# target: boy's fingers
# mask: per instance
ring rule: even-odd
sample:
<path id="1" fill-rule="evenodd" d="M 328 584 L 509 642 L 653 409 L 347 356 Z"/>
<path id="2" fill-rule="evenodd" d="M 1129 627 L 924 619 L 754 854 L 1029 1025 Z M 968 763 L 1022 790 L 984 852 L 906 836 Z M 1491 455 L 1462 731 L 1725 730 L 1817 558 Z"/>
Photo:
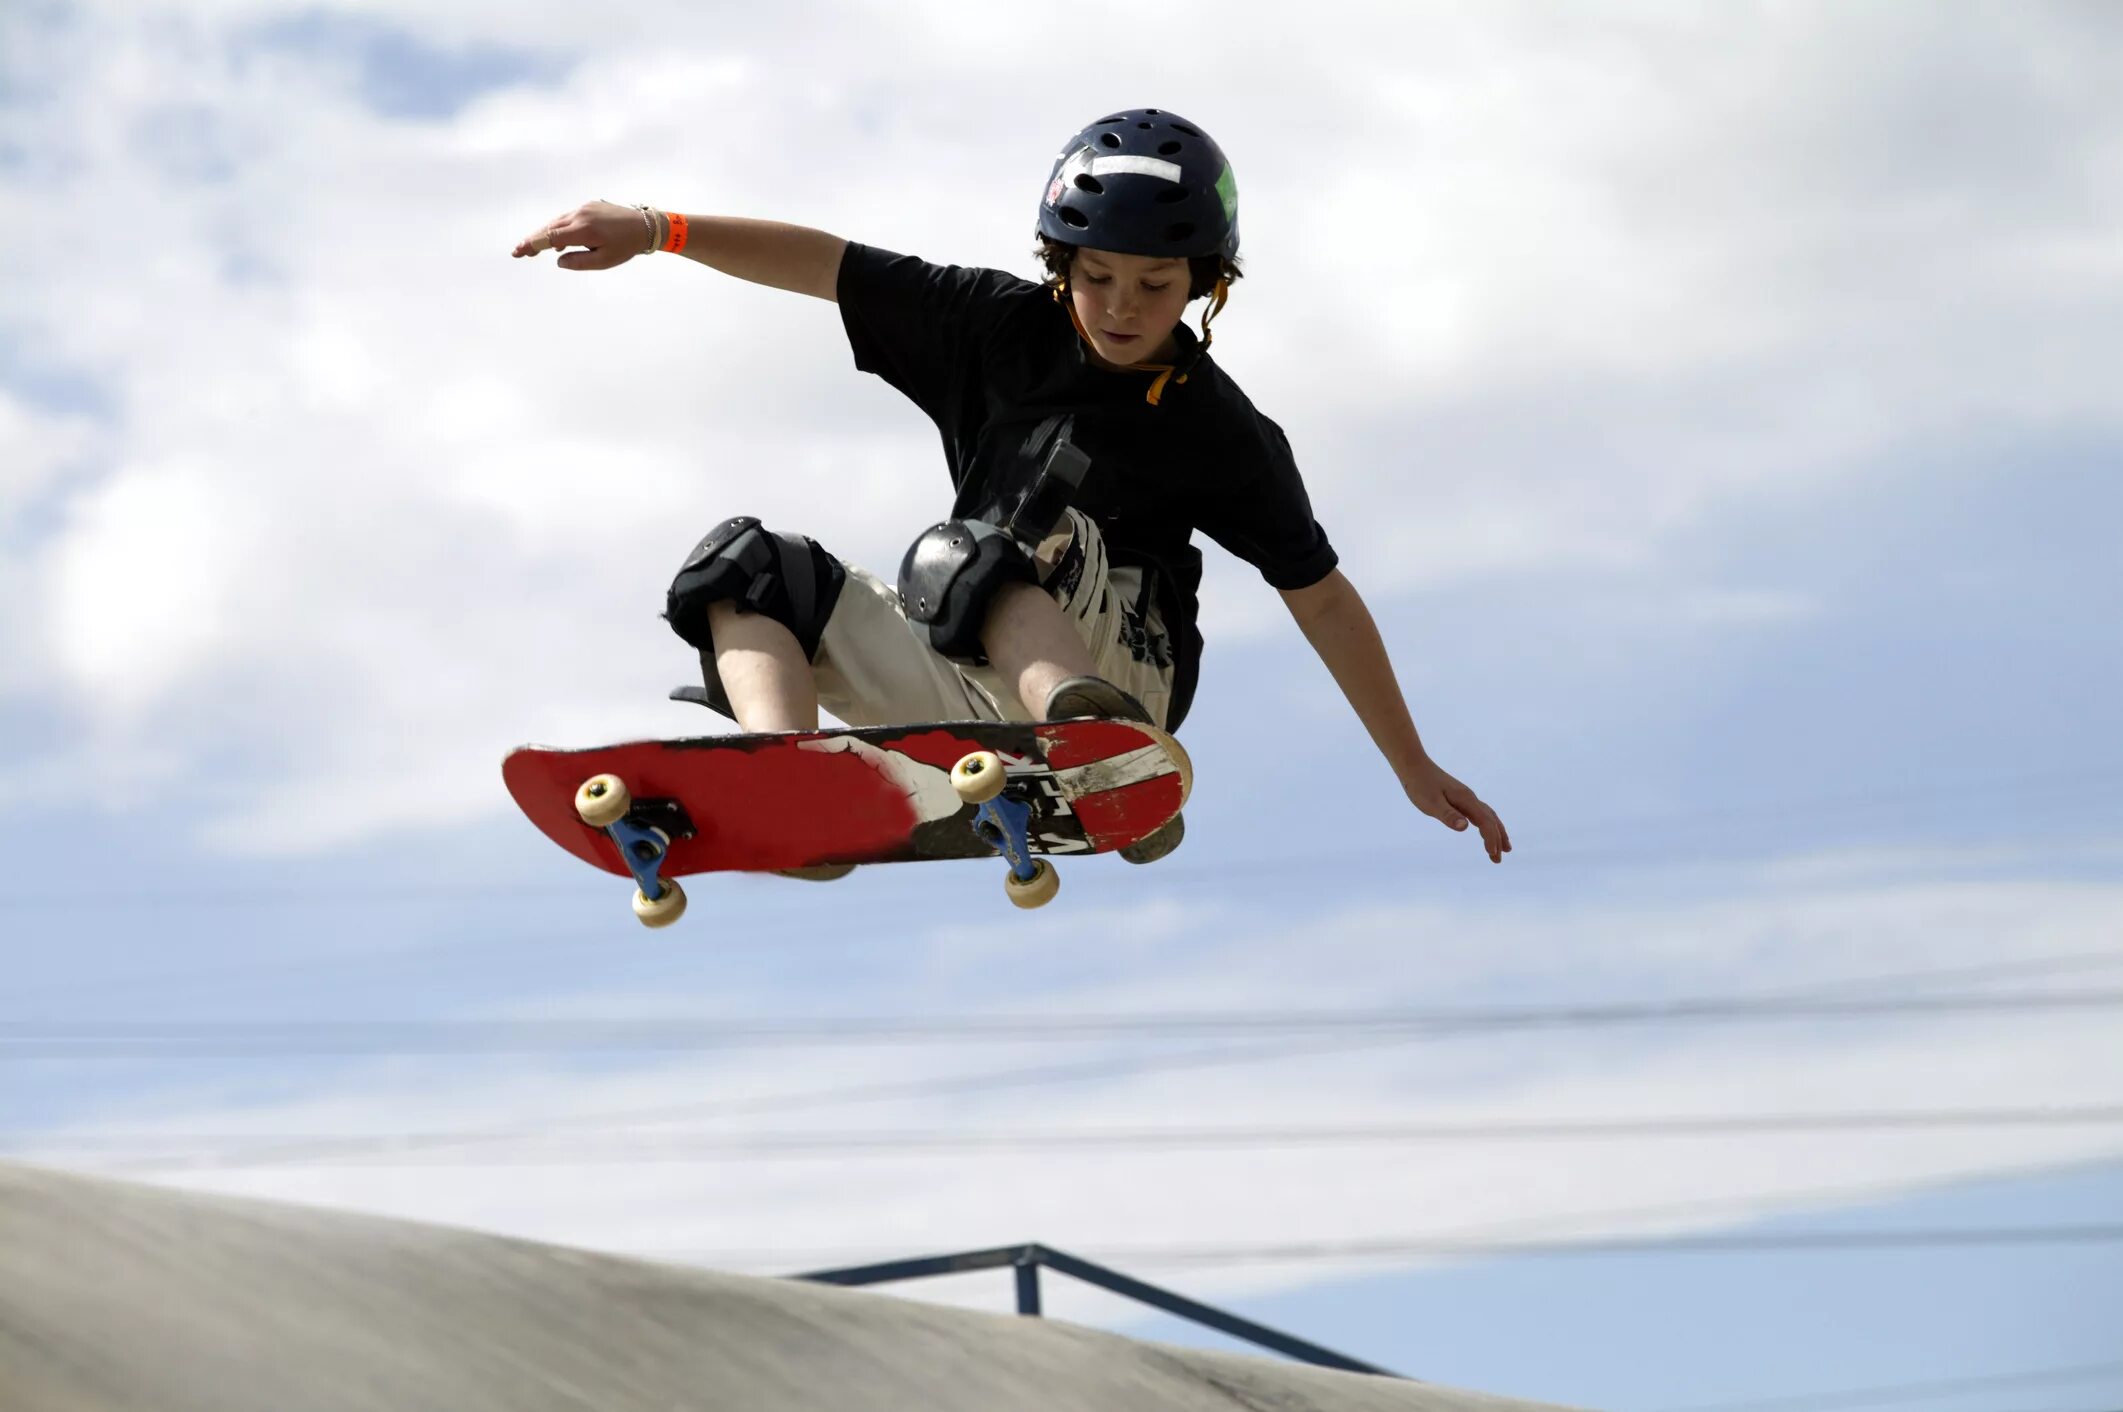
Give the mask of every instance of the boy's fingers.
<path id="1" fill-rule="evenodd" d="M 1500 823 L 1488 808 L 1476 801 L 1470 807 L 1467 815 L 1449 810 L 1439 816 L 1442 823 L 1456 831 L 1464 832 L 1472 825 L 1481 837 L 1485 850 L 1493 862 L 1500 862 L 1502 852 L 1509 851 L 1510 846 Z"/>
<path id="2" fill-rule="evenodd" d="M 1493 862 L 1500 862 L 1503 854 L 1511 851 L 1511 844 L 1506 830 L 1494 812 L 1484 805 L 1481 810 L 1481 832 L 1488 854 Z"/>
<path id="3" fill-rule="evenodd" d="M 554 219 L 527 237 L 518 247 L 520 253 L 535 254 L 545 250 L 584 242 L 575 238 L 584 233 L 584 228 L 570 213 Z"/>
<path id="4" fill-rule="evenodd" d="M 1486 851 L 1493 862 L 1500 862 L 1502 854 L 1511 850 L 1508 837 L 1500 820 L 1493 809 L 1477 798 L 1469 797 L 1464 807 L 1480 834 Z"/>

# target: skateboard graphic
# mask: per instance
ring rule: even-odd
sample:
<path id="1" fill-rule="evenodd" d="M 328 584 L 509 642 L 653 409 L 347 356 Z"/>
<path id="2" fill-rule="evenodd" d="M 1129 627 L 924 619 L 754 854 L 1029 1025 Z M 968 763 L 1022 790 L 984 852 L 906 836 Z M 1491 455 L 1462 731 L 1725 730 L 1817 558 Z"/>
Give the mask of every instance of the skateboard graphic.
<path id="1" fill-rule="evenodd" d="M 634 913 L 648 926 L 666 926 L 685 911 L 680 875 L 1000 856 L 1009 864 L 1005 891 L 1016 906 L 1038 907 L 1054 897 L 1060 879 L 1045 855 L 1101 853 L 1139 843 L 1179 813 L 1191 788 L 1191 764 L 1176 740 L 1156 727 L 1114 720 L 1079 719 L 1044 723 L 971 721 L 780 734 L 726 734 L 578 749 L 521 746 L 503 761 L 504 782 L 524 814 L 562 848 L 600 869 L 635 880 Z"/>

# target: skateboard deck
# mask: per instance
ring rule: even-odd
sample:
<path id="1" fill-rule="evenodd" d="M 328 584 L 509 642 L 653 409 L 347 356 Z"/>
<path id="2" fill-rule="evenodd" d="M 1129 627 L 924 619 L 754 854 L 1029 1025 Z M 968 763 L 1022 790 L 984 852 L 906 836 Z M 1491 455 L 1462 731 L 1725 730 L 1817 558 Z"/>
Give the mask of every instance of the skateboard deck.
<path id="1" fill-rule="evenodd" d="M 1057 877 L 1039 855 L 1104 853 L 1140 842 L 1179 812 L 1191 787 L 1191 764 L 1174 738 L 1155 727 L 1111 720 L 1083 719 L 1041 723 L 971 721 L 774 734 L 727 734 L 576 749 L 522 746 L 504 760 L 504 781 L 523 813 L 549 838 L 588 864 L 638 881 L 635 912 L 653 926 L 676 917 L 684 895 L 669 878 L 720 871 L 779 871 L 827 866 L 1003 856 L 1010 864 L 1010 899 L 1034 907 L 1051 897 Z"/>

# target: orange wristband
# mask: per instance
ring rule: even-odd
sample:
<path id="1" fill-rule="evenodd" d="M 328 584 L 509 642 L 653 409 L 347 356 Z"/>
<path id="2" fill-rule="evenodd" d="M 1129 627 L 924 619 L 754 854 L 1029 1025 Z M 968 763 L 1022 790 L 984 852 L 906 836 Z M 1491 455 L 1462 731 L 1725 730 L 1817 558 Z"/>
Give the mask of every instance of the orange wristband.
<path id="1" fill-rule="evenodd" d="M 661 248 L 668 253 L 679 253 L 684 250 L 688 236 L 688 222 L 685 216 L 674 211 L 665 213 L 670 227 L 669 237 Z"/>

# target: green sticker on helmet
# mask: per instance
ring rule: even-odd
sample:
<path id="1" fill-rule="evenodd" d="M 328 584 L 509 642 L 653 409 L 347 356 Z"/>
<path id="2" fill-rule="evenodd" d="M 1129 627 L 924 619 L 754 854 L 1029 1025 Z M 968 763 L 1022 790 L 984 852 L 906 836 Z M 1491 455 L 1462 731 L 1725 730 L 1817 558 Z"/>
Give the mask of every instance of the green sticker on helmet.
<path id="1" fill-rule="evenodd" d="M 1227 222 L 1235 222 L 1238 203 L 1238 193 L 1233 169 L 1227 164 L 1217 182 L 1215 188 L 1221 200 Z"/>

